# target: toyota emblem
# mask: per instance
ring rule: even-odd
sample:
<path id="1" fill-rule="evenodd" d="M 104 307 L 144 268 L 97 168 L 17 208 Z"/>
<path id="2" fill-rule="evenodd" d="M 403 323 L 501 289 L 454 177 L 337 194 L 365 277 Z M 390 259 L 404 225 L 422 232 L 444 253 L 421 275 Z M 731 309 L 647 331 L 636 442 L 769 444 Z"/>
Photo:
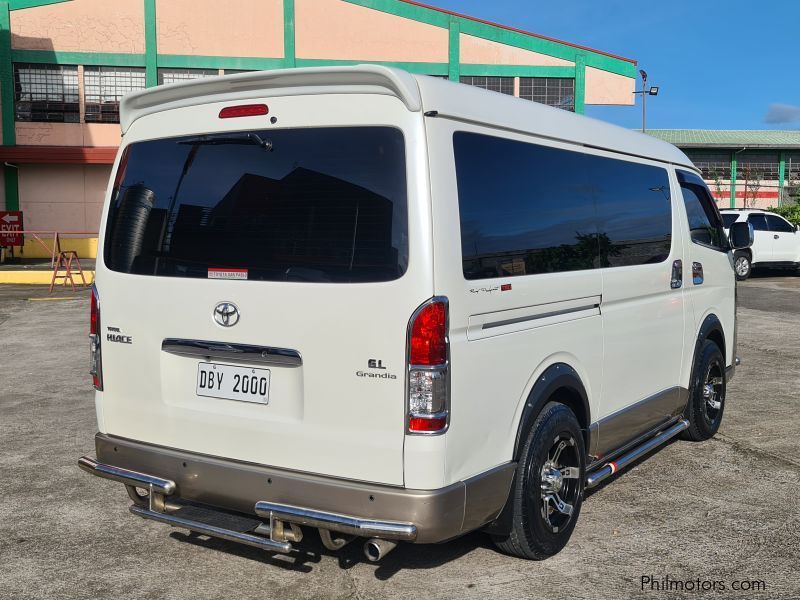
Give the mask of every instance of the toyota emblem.
<path id="1" fill-rule="evenodd" d="M 215 306 L 213 313 L 214 321 L 219 325 L 225 327 L 231 327 L 237 324 L 240 317 L 239 311 L 236 305 L 230 302 L 221 302 Z"/>

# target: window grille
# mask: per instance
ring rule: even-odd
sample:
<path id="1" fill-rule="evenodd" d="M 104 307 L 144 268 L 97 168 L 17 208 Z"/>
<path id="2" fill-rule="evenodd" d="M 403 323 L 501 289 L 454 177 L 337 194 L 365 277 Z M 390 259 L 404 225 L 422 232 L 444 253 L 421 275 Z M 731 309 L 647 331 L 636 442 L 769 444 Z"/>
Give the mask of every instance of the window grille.
<path id="1" fill-rule="evenodd" d="M 85 66 L 84 71 L 85 99 L 85 122 L 119 123 L 119 103 L 123 96 L 128 92 L 145 88 L 145 69 L 134 67 Z"/>
<path id="2" fill-rule="evenodd" d="M 158 69 L 158 85 L 175 83 L 197 79 L 218 75 L 218 70 L 214 69 L 166 69 Z"/>
<path id="3" fill-rule="evenodd" d="M 79 122 L 80 114 L 77 66 L 67 65 L 33 64 L 14 64 L 15 101 L 15 116 L 17 121 L 40 122 Z"/>
<path id="4" fill-rule="evenodd" d="M 574 112 L 575 108 L 575 80 L 571 78 L 525 77 L 520 77 L 520 97 L 526 99 Z"/>
<path id="5" fill-rule="evenodd" d="M 472 76 L 462 76 L 459 83 L 470 85 L 484 89 L 510 95 L 514 95 L 514 77 L 494 77 Z"/>

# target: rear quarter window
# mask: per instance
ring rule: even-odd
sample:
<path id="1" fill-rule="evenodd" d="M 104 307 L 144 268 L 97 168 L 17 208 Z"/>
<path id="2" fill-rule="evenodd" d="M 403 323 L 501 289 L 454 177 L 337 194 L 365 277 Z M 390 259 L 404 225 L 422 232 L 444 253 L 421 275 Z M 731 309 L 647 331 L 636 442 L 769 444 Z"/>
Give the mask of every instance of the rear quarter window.
<path id="1" fill-rule="evenodd" d="M 336 127 L 240 132 L 163 139 L 133 143 L 127 148 L 112 196 L 104 247 L 104 261 L 111 270 L 140 275 L 205 278 L 218 276 L 267 281 L 354 282 L 390 281 L 404 275 L 408 261 L 408 230 L 405 151 L 402 131 L 388 127 Z"/>
<path id="2" fill-rule="evenodd" d="M 463 272 L 466 279 L 475 279 L 637 265 L 662 262 L 669 256 L 672 236 L 671 202 L 668 174 L 664 168 L 468 132 L 458 132 L 453 135 L 460 217 Z"/>

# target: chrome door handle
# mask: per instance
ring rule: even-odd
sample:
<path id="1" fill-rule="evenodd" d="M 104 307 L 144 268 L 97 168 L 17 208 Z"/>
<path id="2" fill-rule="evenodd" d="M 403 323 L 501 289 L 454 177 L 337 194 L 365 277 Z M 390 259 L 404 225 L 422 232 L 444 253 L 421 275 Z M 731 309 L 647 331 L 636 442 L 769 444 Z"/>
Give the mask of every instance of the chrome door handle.
<path id="1" fill-rule="evenodd" d="M 671 289 L 678 289 L 682 287 L 683 278 L 682 273 L 683 273 L 682 260 L 678 259 L 673 262 L 672 269 L 671 279 L 670 284 Z"/>
<path id="2" fill-rule="evenodd" d="M 692 262 L 692 270 L 693 284 L 696 285 L 702 284 L 704 280 L 703 267 L 701 263 L 697 262 Z"/>

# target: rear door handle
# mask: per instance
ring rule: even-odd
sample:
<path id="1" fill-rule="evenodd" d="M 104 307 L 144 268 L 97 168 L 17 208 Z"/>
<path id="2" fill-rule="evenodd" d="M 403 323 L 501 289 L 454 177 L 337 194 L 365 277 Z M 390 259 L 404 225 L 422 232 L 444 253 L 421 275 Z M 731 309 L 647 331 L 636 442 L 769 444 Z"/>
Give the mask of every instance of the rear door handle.
<path id="1" fill-rule="evenodd" d="M 678 259 L 673 262 L 670 286 L 673 289 L 678 289 L 682 287 L 683 278 L 682 276 L 683 270 L 682 264 L 682 260 Z"/>
<path id="2" fill-rule="evenodd" d="M 779 235 L 775 234 L 773 237 L 775 238 L 773 239 L 777 239 L 775 240 L 779 239 Z"/>
<path id="3" fill-rule="evenodd" d="M 697 262 L 692 262 L 692 269 L 693 285 L 699 285 L 703 283 L 704 279 L 703 271 L 703 267 L 701 263 Z"/>

